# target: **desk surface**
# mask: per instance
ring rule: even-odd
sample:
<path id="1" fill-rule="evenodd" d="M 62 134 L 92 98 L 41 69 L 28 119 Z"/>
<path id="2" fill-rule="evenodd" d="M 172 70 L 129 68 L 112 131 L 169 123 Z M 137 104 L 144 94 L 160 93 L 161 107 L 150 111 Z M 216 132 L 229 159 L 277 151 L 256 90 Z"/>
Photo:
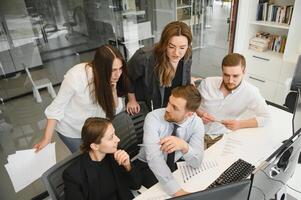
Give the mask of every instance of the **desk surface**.
<path id="1" fill-rule="evenodd" d="M 203 190 L 209 186 L 213 181 L 235 161 L 240 158 L 257 166 L 279 147 L 281 146 L 283 140 L 289 138 L 292 134 L 292 114 L 272 106 L 269 106 L 271 117 L 271 121 L 267 126 L 260 128 L 253 128 L 241 129 L 225 135 L 221 140 L 209 148 L 204 151 L 204 160 L 216 161 L 218 164 L 214 167 L 201 172 L 194 176 L 189 181 L 184 183 L 180 171 L 176 170 L 173 174 L 175 178 L 179 183 L 183 189 L 189 192 L 194 192 Z M 156 200 L 170 198 L 162 189 L 159 183 L 157 183 L 149 189 L 145 191 L 140 195 L 135 198 L 136 200 L 149 199 Z"/>

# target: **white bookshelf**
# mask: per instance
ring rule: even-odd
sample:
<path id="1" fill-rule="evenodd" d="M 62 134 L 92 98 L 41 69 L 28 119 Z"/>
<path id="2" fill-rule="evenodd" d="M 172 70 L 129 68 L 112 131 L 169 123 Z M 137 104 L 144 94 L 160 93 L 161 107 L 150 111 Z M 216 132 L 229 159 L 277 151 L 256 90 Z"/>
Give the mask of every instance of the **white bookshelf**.
<path id="1" fill-rule="evenodd" d="M 249 24 L 252 25 L 257 25 L 267 27 L 282 29 L 289 29 L 290 27 L 290 25 L 283 23 L 270 22 L 262 21 L 250 21 Z"/>
<path id="2" fill-rule="evenodd" d="M 283 104 L 286 95 L 289 88 L 289 79 L 292 77 L 297 59 L 301 52 L 301 27 L 298 22 L 301 18 L 301 0 L 274 0 L 274 5 L 284 6 L 287 5 L 293 5 L 294 7 L 290 26 L 289 24 L 266 21 L 256 21 L 258 0 L 240 0 L 237 22 L 236 36 L 234 50 L 236 52 L 242 53 L 246 57 L 247 65 L 247 70 L 246 79 L 259 88 L 263 96 L 268 100 L 278 104 Z M 259 52 L 249 49 L 249 42 L 251 38 L 255 37 L 255 34 L 261 31 L 270 33 L 276 35 L 285 35 L 287 39 L 284 52 L 280 53 L 269 50 L 263 52 Z"/>

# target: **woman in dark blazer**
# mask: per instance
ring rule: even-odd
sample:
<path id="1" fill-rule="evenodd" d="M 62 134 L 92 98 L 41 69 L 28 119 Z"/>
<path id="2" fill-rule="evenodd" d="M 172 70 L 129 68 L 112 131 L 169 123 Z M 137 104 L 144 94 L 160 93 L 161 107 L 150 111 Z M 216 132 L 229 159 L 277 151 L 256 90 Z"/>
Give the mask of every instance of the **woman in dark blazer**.
<path id="1" fill-rule="evenodd" d="M 106 119 L 94 117 L 86 120 L 82 130 L 82 140 L 81 151 L 83 152 L 78 159 L 63 172 L 63 178 L 65 186 L 65 200 L 98 200 L 102 199 L 107 200 L 126 200 L 134 198 L 130 190 L 131 189 L 139 189 L 141 184 L 138 173 L 131 164 L 129 156 L 124 150 L 117 150 L 119 139 L 115 134 L 115 131 L 110 121 Z"/>
<path id="2" fill-rule="evenodd" d="M 130 86 L 128 95 L 127 112 L 133 114 L 139 112 L 140 108 L 137 101 L 144 101 L 148 105 L 149 109 L 155 109 L 167 106 L 167 103 L 172 89 L 179 86 L 191 84 L 192 47 L 191 46 L 192 36 L 190 27 L 183 22 L 175 21 L 166 25 L 161 35 L 160 41 L 151 49 L 142 48 L 137 50 L 128 63 L 128 75 L 130 79 Z"/>

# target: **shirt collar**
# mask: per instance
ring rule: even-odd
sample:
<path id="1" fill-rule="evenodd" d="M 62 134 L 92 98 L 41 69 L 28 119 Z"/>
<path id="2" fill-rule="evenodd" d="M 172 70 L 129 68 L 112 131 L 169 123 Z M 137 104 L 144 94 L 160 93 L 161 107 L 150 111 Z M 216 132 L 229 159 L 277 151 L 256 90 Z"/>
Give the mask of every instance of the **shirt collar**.
<path id="1" fill-rule="evenodd" d="M 176 124 L 180 127 L 183 128 L 187 127 L 194 118 L 195 118 L 196 114 L 195 112 L 193 115 L 187 118 L 184 122 L 180 123 L 174 123 Z"/>

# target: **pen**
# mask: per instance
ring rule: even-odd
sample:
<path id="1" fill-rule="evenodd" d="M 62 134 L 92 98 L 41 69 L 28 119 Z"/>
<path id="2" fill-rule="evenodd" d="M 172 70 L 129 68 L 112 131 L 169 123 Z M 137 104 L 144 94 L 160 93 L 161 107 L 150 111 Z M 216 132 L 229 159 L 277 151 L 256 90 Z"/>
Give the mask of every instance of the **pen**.
<path id="1" fill-rule="evenodd" d="M 143 146 L 141 147 L 145 146 L 158 145 L 160 143 L 144 143 L 140 144 L 137 144 L 137 146 Z"/>

